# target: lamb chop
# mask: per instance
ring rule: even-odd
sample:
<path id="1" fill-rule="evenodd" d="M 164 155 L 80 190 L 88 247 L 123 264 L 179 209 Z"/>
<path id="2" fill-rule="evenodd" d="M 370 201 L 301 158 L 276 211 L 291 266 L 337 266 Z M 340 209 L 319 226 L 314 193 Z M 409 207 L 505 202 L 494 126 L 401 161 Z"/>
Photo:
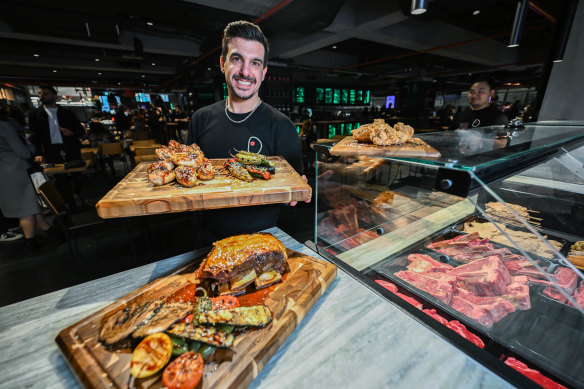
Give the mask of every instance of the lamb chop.
<path id="1" fill-rule="evenodd" d="M 246 286 L 254 282 L 256 289 L 261 289 L 271 285 L 281 280 L 283 274 L 287 268 L 287 254 L 285 246 L 271 234 L 265 233 L 256 233 L 232 236 L 214 243 L 214 247 L 200 266 L 198 272 L 202 278 L 212 279 L 219 289 L 219 293 L 235 295 L 245 293 Z"/>

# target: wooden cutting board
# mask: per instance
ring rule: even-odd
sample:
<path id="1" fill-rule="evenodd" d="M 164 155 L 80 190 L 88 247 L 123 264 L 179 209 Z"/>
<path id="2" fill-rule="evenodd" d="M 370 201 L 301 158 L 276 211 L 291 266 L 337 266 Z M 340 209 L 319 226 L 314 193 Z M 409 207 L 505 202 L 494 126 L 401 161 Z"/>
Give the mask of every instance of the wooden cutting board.
<path id="1" fill-rule="evenodd" d="M 283 281 L 264 290 L 257 291 L 240 297 L 243 305 L 252 305 L 257 302 L 246 304 L 245 301 L 263 301 L 273 314 L 273 321 L 262 329 L 253 330 L 236 337 L 231 361 L 215 362 L 207 363 L 200 388 L 245 388 L 258 374 L 336 277 L 337 266 L 288 249 L 288 262 L 291 272 L 285 273 Z M 110 351 L 97 341 L 102 320 L 113 314 L 144 293 L 156 294 L 156 290 L 166 281 L 162 277 L 60 332 L 56 340 L 63 354 L 83 385 L 90 388 L 128 387 L 131 377 L 129 370 L 132 349 Z M 135 387 L 150 388 L 162 388 L 161 376 L 162 371 L 151 377 L 134 381 Z M 198 260 L 172 274 L 182 274 L 194 271 Z"/>
<path id="2" fill-rule="evenodd" d="M 408 143 L 399 145 L 379 146 L 372 144 L 359 142 L 350 135 L 341 140 L 329 150 L 329 154 L 337 156 L 374 156 L 397 157 L 413 157 L 436 158 L 441 156 L 440 152 L 419 138 L 414 138 L 415 143 Z"/>
<path id="3" fill-rule="evenodd" d="M 276 172 L 270 180 L 255 180 L 249 183 L 230 176 L 223 167 L 224 159 L 210 159 L 216 173 L 216 177 L 209 181 L 200 181 L 197 186 L 190 188 L 183 187 L 175 181 L 166 185 L 158 186 L 153 185 L 147 178 L 147 170 L 151 163 L 145 162 L 139 164 L 96 204 L 98 215 L 103 218 L 112 218 L 212 209 L 281 203 L 288 203 L 292 201 L 304 201 L 312 197 L 312 188 L 304 182 L 300 176 L 283 157 L 276 156 L 267 158 L 275 163 Z"/>

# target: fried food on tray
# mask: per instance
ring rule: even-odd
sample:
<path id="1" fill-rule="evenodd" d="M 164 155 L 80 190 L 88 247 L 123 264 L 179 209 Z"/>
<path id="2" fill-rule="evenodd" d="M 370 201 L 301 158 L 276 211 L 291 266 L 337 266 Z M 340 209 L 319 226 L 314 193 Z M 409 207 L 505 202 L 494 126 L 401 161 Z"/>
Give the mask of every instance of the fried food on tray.
<path id="1" fill-rule="evenodd" d="M 361 142 L 372 143 L 376 145 L 383 146 L 406 143 L 413 140 L 414 129 L 410 126 L 399 122 L 393 128 L 382 119 L 374 119 L 373 123 L 363 125 L 351 132 L 352 135 L 357 141 Z"/>
<path id="2" fill-rule="evenodd" d="M 170 182 L 174 180 L 175 174 L 173 170 L 174 166 L 170 160 L 164 160 L 153 163 L 147 170 L 148 180 L 155 185 L 162 185 Z"/>
<path id="3" fill-rule="evenodd" d="M 194 187 L 197 183 L 197 168 L 188 166 L 179 166 L 174 170 L 177 182 L 183 186 L 188 187 Z"/>
<path id="4" fill-rule="evenodd" d="M 214 168 L 210 162 L 207 158 L 204 158 L 204 162 L 203 162 L 202 166 L 199 167 L 197 171 L 197 175 L 199 179 L 205 181 L 213 179 L 215 176 Z"/>
<path id="5" fill-rule="evenodd" d="M 202 278 L 208 278 L 213 279 L 221 294 L 244 294 L 247 286 L 253 282 L 258 290 L 281 280 L 281 276 L 287 268 L 287 254 L 285 246 L 271 234 L 265 233 L 256 233 L 232 236 L 214 243 L 214 247 L 202 263 L 199 269 Z"/>

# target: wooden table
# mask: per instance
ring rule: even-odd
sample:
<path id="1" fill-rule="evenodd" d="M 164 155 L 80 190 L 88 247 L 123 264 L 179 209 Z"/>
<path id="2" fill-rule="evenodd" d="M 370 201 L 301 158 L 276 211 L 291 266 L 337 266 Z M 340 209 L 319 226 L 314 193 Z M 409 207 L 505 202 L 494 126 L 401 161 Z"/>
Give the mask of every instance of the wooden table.
<path id="1" fill-rule="evenodd" d="M 87 164 L 84 166 L 66 169 L 65 168 L 65 164 L 55 164 L 54 167 L 48 167 L 44 169 L 44 172 L 48 175 L 55 175 L 71 173 L 85 172 L 88 168 Z"/>
<path id="2" fill-rule="evenodd" d="M 136 149 L 145 148 L 149 149 L 152 148 L 157 148 L 163 146 L 160 144 L 156 143 L 154 144 L 153 144 L 145 146 L 138 146 L 130 145 L 130 151 L 133 153 L 135 153 Z"/>
<path id="3" fill-rule="evenodd" d="M 264 367 L 248 388 L 380 388 L 384 387 L 407 388 L 512 388 L 510 384 L 472 359 L 397 307 L 385 300 L 339 269 L 337 278 Z M 0 388 L 78 388 L 79 384 L 59 350 L 54 340 L 60 331 L 110 304 L 123 296 L 187 263 L 208 250 L 199 250 L 133 269 L 0 308 Z M 269 230 L 289 248 L 315 257 L 319 256 L 277 228 Z"/>

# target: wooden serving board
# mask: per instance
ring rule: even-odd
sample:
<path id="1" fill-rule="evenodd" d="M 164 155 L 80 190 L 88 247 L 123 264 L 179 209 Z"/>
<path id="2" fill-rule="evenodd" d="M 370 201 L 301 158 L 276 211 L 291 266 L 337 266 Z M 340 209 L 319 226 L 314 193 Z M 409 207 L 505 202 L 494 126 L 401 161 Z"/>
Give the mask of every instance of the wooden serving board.
<path id="1" fill-rule="evenodd" d="M 288 249 L 288 262 L 291 272 L 285 273 L 283 281 L 264 290 L 257 291 L 240 297 L 243 305 L 254 305 L 259 301 L 269 308 L 273 316 L 272 322 L 262 329 L 252 330 L 244 334 L 237 336 L 233 348 L 234 353 L 230 361 L 206 363 L 202 384 L 197 388 L 245 388 L 258 374 L 336 277 L 337 270 L 335 265 L 302 254 Z M 129 371 L 132 350 L 128 348 L 114 351 L 109 350 L 97 340 L 102 320 L 121 309 L 144 293 L 156 294 L 156 290 L 163 284 L 164 278 L 156 280 L 81 321 L 61 331 L 56 340 L 65 358 L 84 386 L 92 388 L 128 387 L 132 383 L 135 387 L 148 388 L 163 388 L 160 372 L 149 378 L 134 381 Z M 172 274 L 182 274 L 194 271 L 198 260 Z"/>
<path id="2" fill-rule="evenodd" d="M 292 201 L 304 201 L 311 198 L 312 192 L 311 188 L 283 157 L 275 156 L 267 158 L 275 163 L 276 172 L 270 180 L 261 180 L 257 179 L 249 183 L 230 176 L 223 167 L 224 159 L 210 159 L 216 174 L 214 179 L 207 181 L 200 181 L 197 186 L 190 188 L 183 187 L 175 181 L 161 186 L 155 186 L 147 179 L 147 170 L 152 162 L 143 162 L 137 166 L 96 204 L 98 215 L 103 218 L 112 218 L 212 209 L 281 203 L 288 203 Z"/>
<path id="3" fill-rule="evenodd" d="M 416 157 L 437 158 L 441 156 L 440 152 L 419 138 L 414 138 L 415 143 L 407 143 L 399 145 L 379 146 L 372 144 L 359 142 L 350 135 L 341 140 L 329 150 L 329 154 L 337 156 L 374 156 L 397 157 Z"/>

